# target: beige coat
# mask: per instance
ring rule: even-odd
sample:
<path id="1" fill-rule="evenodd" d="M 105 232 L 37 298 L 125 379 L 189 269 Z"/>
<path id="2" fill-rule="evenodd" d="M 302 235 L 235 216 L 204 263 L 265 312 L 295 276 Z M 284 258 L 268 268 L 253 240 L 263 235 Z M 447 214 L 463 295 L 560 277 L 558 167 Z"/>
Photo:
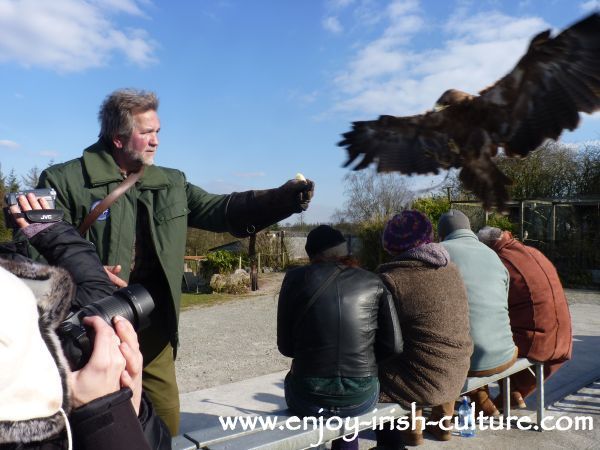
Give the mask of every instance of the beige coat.
<path id="1" fill-rule="evenodd" d="M 470 366 L 470 358 L 474 347 L 469 332 L 469 314 L 466 290 L 457 267 L 452 263 L 439 267 L 415 260 L 402 260 L 385 264 L 379 267 L 378 271 L 394 298 L 404 341 L 404 352 L 380 366 L 381 401 L 398 403 L 404 407 L 409 407 L 411 402 L 421 405 L 438 405 L 454 400 L 459 396 Z"/>

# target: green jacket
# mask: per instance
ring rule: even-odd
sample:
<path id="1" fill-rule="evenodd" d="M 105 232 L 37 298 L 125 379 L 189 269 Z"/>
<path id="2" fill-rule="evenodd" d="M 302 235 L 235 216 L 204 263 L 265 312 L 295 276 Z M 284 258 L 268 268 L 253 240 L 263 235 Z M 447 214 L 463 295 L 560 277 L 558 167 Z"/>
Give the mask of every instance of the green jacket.
<path id="1" fill-rule="evenodd" d="M 103 213 L 88 230 L 86 238 L 95 244 L 100 258 L 105 265 L 122 265 L 120 276 L 127 281 L 130 275 L 138 204 L 143 206 L 148 214 L 151 235 L 161 268 L 168 283 L 168 291 L 163 293 L 169 298 L 159 300 L 172 302 L 174 314 L 168 318 L 170 341 L 175 347 L 178 341 L 177 329 L 187 230 L 188 226 L 218 232 L 228 231 L 226 212 L 230 196 L 210 194 L 198 187 L 187 182 L 184 173 L 178 170 L 148 165 L 141 179 L 112 205 L 107 213 Z M 78 227 L 96 203 L 104 198 L 122 182 L 123 178 L 109 150 L 103 142 L 99 141 L 84 150 L 82 157 L 46 169 L 40 176 L 39 187 L 52 187 L 57 191 L 56 208 L 64 210 L 64 220 Z"/>

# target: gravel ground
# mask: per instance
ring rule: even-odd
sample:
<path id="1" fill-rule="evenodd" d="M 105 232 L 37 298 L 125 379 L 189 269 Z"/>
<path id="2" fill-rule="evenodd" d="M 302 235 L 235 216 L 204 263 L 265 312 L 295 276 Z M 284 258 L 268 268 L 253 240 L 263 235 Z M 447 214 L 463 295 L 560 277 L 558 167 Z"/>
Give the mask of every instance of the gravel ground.
<path id="1" fill-rule="evenodd" d="M 273 273 L 259 278 L 259 290 L 249 296 L 212 306 L 188 308 L 180 314 L 180 345 L 176 362 L 178 384 L 181 394 L 242 380 L 283 370 L 289 367 L 290 359 L 279 354 L 276 344 L 276 314 L 279 289 L 284 273 Z"/>
<path id="2" fill-rule="evenodd" d="M 181 342 L 176 363 L 178 383 L 181 394 L 255 377 L 287 369 L 290 363 L 289 359 L 280 355 L 276 346 L 276 314 L 278 293 L 283 274 L 270 274 L 265 278 L 259 278 L 260 290 L 250 296 L 212 306 L 191 308 L 183 311 L 180 318 L 180 334 Z M 565 290 L 570 303 L 600 303 L 600 291 L 582 290 Z"/>

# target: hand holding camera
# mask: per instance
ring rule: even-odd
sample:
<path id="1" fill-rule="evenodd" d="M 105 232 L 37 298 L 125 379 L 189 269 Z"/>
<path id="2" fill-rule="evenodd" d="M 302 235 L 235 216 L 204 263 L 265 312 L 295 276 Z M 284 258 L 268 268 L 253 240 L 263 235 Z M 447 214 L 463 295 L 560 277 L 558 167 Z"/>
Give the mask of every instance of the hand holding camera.
<path id="1" fill-rule="evenodd" d="M 37 189 L 5 194 L 5 206 L 4 212 L 6 226 L 13 229 L 26 227 L 31 223 L 50 223 L 62 220 L 64 213 L 60 210 L 54 209 L 56 193 L 53 189 Z"/>
<path id="2" fill-rule="evenodd" d="M 113 320 L 114 329 L 101 318 L 97 316 L 88 316 L 83 319 L 83 324 L 93 330 L 94 349 L 88 362 L 80 370 L 71 373 L 70 384 L 73 396 L 73 406 L 76 408 L 102 396 L 109 394 L 118 390 L 122 387 L 129 387 L 133 393 L 132 402 L 137 415 L 139 412 L 141 399 L 143 358 L 140 351 L 136 333 L 131 323 L 118 315 Z"/>
<path id="3" fill-rule="evenodd" d="M 93 331 L 91 337 L 86 324 L 86 317 L 98 316 L 107 324 L 111 326 L 115 317 L 120 317 L 128 320 L 136 332 L 145 328 L 150 324 L 149 314 L 154 308 L 154 302 L 147 290 L 137 283 L 116 291 L 111 295 L 89 304 L 71 314 L 62 322 L 57 331 L 69 363 L 72 370 L 79 370 L 87 363 L 93 352 Z"/>

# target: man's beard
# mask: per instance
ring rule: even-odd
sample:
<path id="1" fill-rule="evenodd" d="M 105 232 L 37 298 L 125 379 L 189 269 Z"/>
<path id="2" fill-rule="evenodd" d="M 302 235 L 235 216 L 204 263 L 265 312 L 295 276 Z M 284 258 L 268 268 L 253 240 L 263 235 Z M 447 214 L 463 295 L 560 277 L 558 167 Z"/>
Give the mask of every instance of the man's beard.
<path id="1" fill-rule="evenodd" d="M 154 164 L 154 154 L 147 154 L 144 152 L 137 152 L 133 151 L 129 145 L 126 145 L 123 149 L 123 151 L 131 162 L 136 162 L 142 165 L 146 166 L 150 166 Z"/>

